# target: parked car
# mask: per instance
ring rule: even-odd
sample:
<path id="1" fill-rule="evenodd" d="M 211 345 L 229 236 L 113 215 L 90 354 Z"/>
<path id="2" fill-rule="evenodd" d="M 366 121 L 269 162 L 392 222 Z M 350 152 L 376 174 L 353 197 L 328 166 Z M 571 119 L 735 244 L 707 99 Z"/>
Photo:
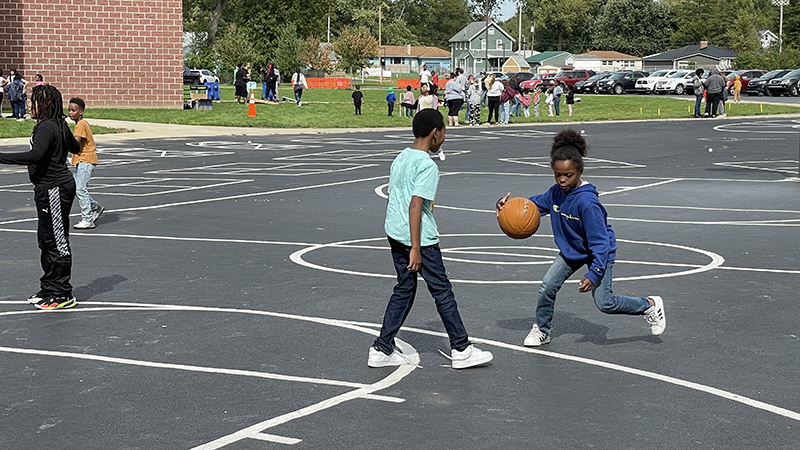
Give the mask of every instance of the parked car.
<path id="1" fill-rule="evenodd" d="M 520 84 L 520 88 L 532 90 L 540 83 L 542 79 L 545 75 L 543 74 L 532 74 L 531 78 L 521 82 Z"/>
<path id="2" fill-rule="evenodd" d="M 201 84 L 200 80 L 200 76 L 197 74 L 192 72 L 188 67 L 184 66 L 183 69 L 183 84 L 188 85 L 197 85 Z"/>
<path id="3" fill-rule="evenodd" d="M 510 79 L 516 77 L 518 81 L 519 82 L 520 82 L 532 79 L 536 74 L 527 72 L 511 72 L 504 75 L 508 78 L 505 79 Z"/>
<path id="4" fill-rule="evenodd" d="M 562 71 L 552 74 L 548 74 L 543 78 L 538 86 L 543 91 L 552 86 L 556 86 L 559 82 L 555 79 L 563 79 L 567 77 L 569 71 Z"/>
<path id="5" fill-rule="evenodd" d="M 606 78 L 612 74 L 611 72 L 600 72 L 589 78 L 585 80 L 577 82 L 575 85 L 575 91 L 578 93 L 598 93 L 598 82 Z"/>
<path id="6" fill-rule="evenodd" d="M 655 91 L 659 94 L 669 94 L 684 95 L 687 86 L 692 83 L 692 80 L 695 72 L 687 70 L 679 70 L 666 78 L 657 81 Z"/>
<path id="7" fill-rule="evenodd" d="M 199 76 L 200 80 L 200 85 L 208 82 L 219 82 L 219 78 L 215 74 L 208 70 L 193 69 L 189 71 L 194 74 Z"/>
<path id="8" fill-rule="evenodd" d="M 655 90 L 657 82 L 664 79 L 678 71 L 676 70 L 661 70 L 651 73 L 649 76 L 637 79 L 633 91 L 642 94 L 650 94 Z"/>
<path id="9" fill-rule="evenodd" d="M 741 91 L 745 92 L 748 85 L 751 80 L 756 79 L 763 75 L 767 71 L 759 70 L 737 70 L 727 76 L 728 83 L 727 87 L 729 94 L 734 95 L 734 90 L 733 86 L 735 81 L 735 76 L 739 74 L 742 85 Z"/>
<path id="10" fill-rule="evenodd" d="M 800 96 L 800 69 L 796 70 L 793 70 L 780 78 L 775 78 L 769 81 L 767 85 L 770 95 L 776 96 L 785 95 Z"/>
<path id="11" fill-rule="evenodd" d="M 748 96 L 758 96 L 759 94 L 770 95 L 766 87 L 769 81 L 776 78 L 781 78 L 790 72 L 790 70 L 778 69 L 766 73 L 758 78 L 750 80 L 746 88 L 744 86 L 742 90 L 745 91 Z"/>
<path id="12" fill-rule="evenodd" d="M 619 95 L 634 89 L 636 80 L 648 76 L 649 72 L 637 71 L 619 71 L 614 73 L 607 78 L 599 82 L 598 87 L 599 92 L 606 92 Z"/>
<path id="13" fill-rule="evenodd" d="M 563 83 L 566 85 L 575 85 L 577 82 L 586 80 L 597 73 L 591 70 L 578 69 L 560 73 L 564 76 L 557 76 L 553 78 L 556 83 Z"/>

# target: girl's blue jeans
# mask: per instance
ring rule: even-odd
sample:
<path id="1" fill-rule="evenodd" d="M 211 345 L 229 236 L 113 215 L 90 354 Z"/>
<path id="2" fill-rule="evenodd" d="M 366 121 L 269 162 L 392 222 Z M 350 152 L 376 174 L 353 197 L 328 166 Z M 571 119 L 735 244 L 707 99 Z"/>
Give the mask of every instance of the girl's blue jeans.
<path id="1" fill-rule="evenodd" d="M 540 329 L 545 333 L 550 334 L 556 295 L 566 280 L 587 263 L 583 262 L 568 262 L 560 252 L 545 275 L 538 292 L 538 299 L 536 313 L 536 321 Z M 651 306 L 647 298 L 622 296 L 614 295 L 612 289 L 612 273 L 614 262 L 609 260 L 603 275 L 593 287 L 592 294 L 597 307 L 602 313 L 611 314 L 641 315 Z"/>

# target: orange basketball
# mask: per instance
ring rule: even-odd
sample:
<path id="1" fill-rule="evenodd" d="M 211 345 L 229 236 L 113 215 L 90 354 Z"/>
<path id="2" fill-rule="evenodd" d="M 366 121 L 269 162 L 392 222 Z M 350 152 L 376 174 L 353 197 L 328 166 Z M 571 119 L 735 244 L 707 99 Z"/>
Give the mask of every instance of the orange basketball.
<path id="1" fill-rule="evenodd" d="M 524 239 L 533 235 L 538 229 L 540 225 L 540 215 L 537 206 L 529 199 L 520 197 L 516 197 L 508 200 L 504 205 L 499 215 L 498 220 L 500 227 L 505 234 L 514 239 Z"/>

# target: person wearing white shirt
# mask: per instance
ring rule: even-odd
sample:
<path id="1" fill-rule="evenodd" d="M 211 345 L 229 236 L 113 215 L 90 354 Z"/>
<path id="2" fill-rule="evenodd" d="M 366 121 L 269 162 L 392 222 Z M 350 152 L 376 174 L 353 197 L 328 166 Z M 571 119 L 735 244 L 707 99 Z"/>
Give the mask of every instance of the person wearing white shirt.
<path id="1" fill-rule="evenodd" d="M 3 77 L 3 73 L 1 68 L 0 71 L 0 118 L 2 118 L 2 103 L 4 99 L 4 93 L 5 85 L 9 82 Z"/>
<path id="2" fill-rule="evenodd" d="M 423 65 L 423 69 L 420 73 L 420 84 L 429 84 L 430 82 L 431 72 L 427 70 L 427 65 Z"/>
<path id="3" fill-rule="evenodd" d="M 303 89 L 309 89 L 305 76 L 301 73 L 300 68 L 297 68 L 295 73 L 292 76 L 291 81 L 294 92 L 295 99 L 298 107 L 301 106 L 301 100 Z"/>

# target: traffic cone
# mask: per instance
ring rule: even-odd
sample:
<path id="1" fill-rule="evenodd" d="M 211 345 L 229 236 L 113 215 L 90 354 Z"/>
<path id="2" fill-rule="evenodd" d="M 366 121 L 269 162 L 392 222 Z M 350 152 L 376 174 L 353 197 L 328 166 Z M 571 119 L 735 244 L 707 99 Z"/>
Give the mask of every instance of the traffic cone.
<path id="1" fill-rule="evenodd" d="M 248 117 L 256 117 L 256 113 L 254 97 L 254 92 L 255 91 L 251 90 L 249 104 Z"/>

